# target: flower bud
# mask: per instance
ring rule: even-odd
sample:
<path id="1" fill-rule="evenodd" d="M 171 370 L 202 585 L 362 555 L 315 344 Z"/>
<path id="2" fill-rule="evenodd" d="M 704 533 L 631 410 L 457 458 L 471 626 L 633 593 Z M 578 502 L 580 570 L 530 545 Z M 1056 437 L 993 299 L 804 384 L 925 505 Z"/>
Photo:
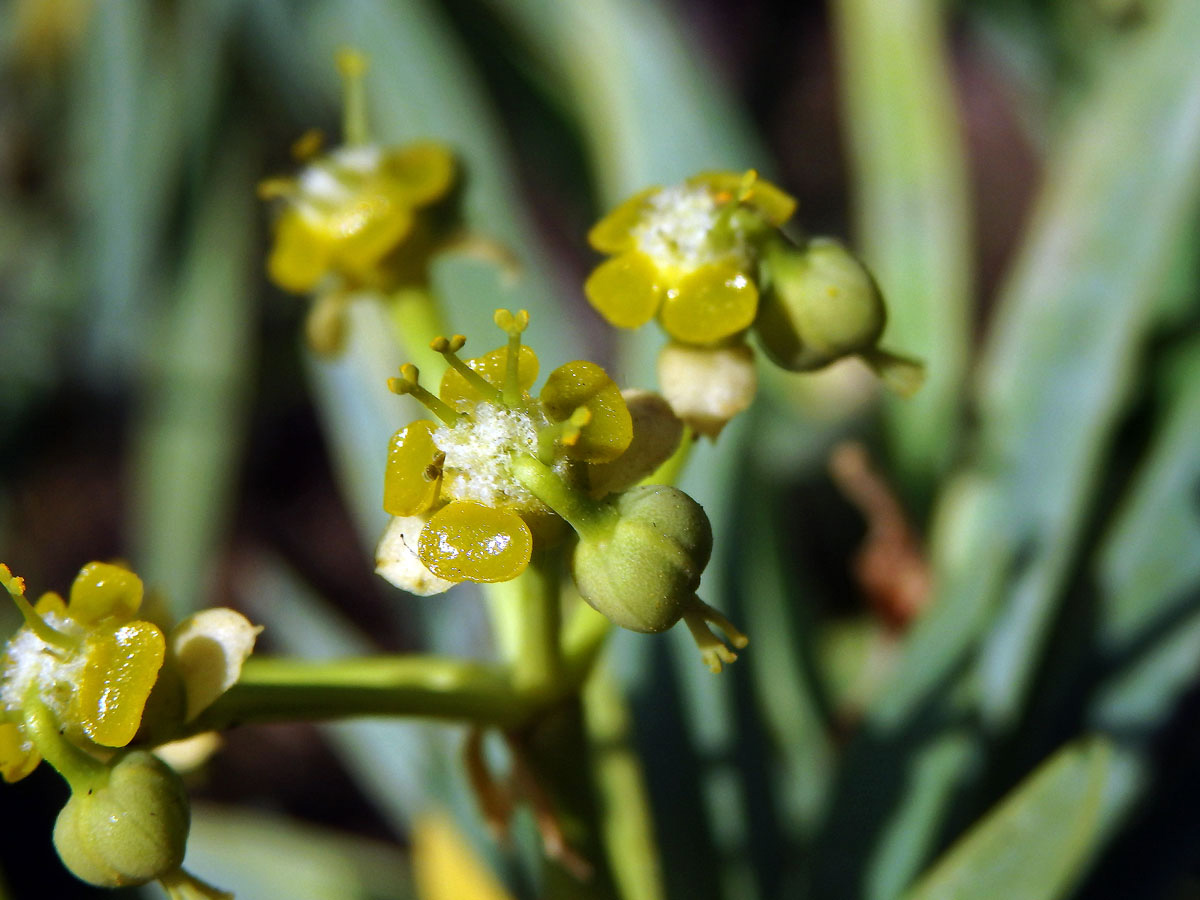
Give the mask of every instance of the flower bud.
<path id="1" fill-rule="evenodd" d="M 697 433 L 715 440 L 726 424 L 753 401 L 757 388 L 757 379 L 753 351 L 744 343 L 715 347 L 694 347 L 671 341 L 662 347 L 658 359 L 658 378 L 663 395 L 679 418 Z"/>
<path id="2" fill-rule="evenodd" d="M 122 756 L 109 772 L 107 784 L 74 792 L 56 820 L 53 839 L 61 860 L 78 878 L 95 886 L 112 888 L 146 883 L 176 870 L 183 860 L 190 819 L 186 792 L 178 775 L 150 753 L 135 751 Z"/>
<path id="3" fill-rule="evenodd" d="M 764 351 L 778 365 L 792 371 L 813 371 L 848 355 L 867 352 L 874 348 L 885 327 L 887 315 L 882 295 L 873 277 L 863 264 L 838 241 L 817 237 L 802 250 L 781 244 L 772 248 L 765 263 L 770 277 L 770 288 L 763 296 L 755 326 Z"/>
<path id="4" fill-rule="evenodd" d="M 661 484 L 636 487 L 616 497 L 614 523 L 596 534 L 582 537 L 573 556 L 574 579 L 584 600 L 616 624 L 637 632 L 662 632 L 674 625 L 694 602 L 695 594 L 712 549 L 712 528 L 701 506 L 681 491 Z"/>

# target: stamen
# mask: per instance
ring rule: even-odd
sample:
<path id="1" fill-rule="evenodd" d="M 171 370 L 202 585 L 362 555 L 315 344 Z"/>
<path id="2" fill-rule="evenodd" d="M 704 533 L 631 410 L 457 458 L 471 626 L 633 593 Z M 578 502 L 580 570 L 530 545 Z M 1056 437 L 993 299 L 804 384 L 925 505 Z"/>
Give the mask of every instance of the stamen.
<path id="1" fill-rule="evenodd" d="M 344 107 L 343 114 L 343 139 L 345 144 L 351 146 L 368 144 L 369 140 L 369 131 L 367 122 L 366 101 L 363 77 L 367 67 L 366 57 L 360 52 L 346 47 L 337 53 L 336 63 L 343 80 Z"/>
<path id="2" fill-rule="evenodd" d="M 423 470 L 423 477 L 426 481 L 431 482 L 436 481 L 442 474 L 446 458 L 446 453 L 439 451 L 434 457 L 432 462 Z"/>
<path id="3" fill-rule="evenodd" d="M 578 442 L 582 428 L 592 421 L 593 414 L 587 407 L 581 406 L 576 408 L 568 419 L 539 429 L 538 434 L 538 458 L 549 466 L 553 461 L 555 443 L 566 446 L 573 446 Z"/>
<path id="4" fill-rule="evenodd" d="M 428 409 L 444 423 L 449 426 L 455 425 L 459 420 L 460 416 L 452 407 L 419 385 L 419 371 L 413 364 L 406 364 L 400 367 L 400 378 L 390 378 L 387 384 L 390 391 L 398 395 L 410 395 Z"/>
<path id="5" fill-rule="evenodd" d="M 294 179 L 279 177 L 264 179 L 257 185 L 256 192 L 259 199 L 265 201 L 279 199 L 291 199 L 296 197 L 299 193 L 297 184 Z"/>
<path id="6" fill-rule="evenodd" d="M 733 196 L 724 191 L 717 194 L 714 198 L 721 206 L 714 223 L 713 231 L 726 228 L 729 224 L 735 212 L 752 197 L 758 178 L 757 170 L 750 169 L 745 172 L 740 181 L 736 192 Z"/>
<path id="7" fill-rule="evenodd" d="M 720 628 L 728 637 L 731 644 L 738 649 L 744 649 L 749 643 L 749 637 L 735 626 L 719 611 L 702 601 L 698 597 L 693 600 L 693 605 L 698 605 L 703 614 L 704 619 Z"/>
<path id="8" fill-rule="evenodd" d="M 520 405 L 523 392 L 520 385 L 519 372 L 521 341 L 521 335 L 527 327 L 530 319 L 528 311 L 522 309 L 515 315 L 509 310 L 497 309 L 494 315 L 494 323 L 508 334 L 508 341 L 505 376 L 503 386 L 503 397 L 506 404 L 510 406 Z"/>
<path id="9" fill-rule="evenodd" d="M 742 177 L 739 187 L 736 200 L 739 204 L 747 202 L 751 198 L 758 179 L 758 172 L 754 169 L 748 169 Z"/>
<path id="10" fill-rule="evenodd" d="M 0 582 L 8 592 L 16 604 L 28 626 L 40 640 L 49 645 L 68 651 L 75 651 L 80 647 L 80 640 L 58 631 L 48 624 L 36 611 L 25 596 L 25 585 L 23 579 L 13 575 L 6 565 L 0 564 Z"/>
<path id="11" fill-rule="evenodd" d="M 465 345 L 466 339 L 464 335 L 455 335 L 448 340 L 444 337 L 437 337 L 430 344 L 431 349 L 443 356 L 449 366 L 461 375 L 471 387 L 492 403 L 503 404 L 504 400 L 501 391 L 485 379 L 457 356 L 457 352 Z"/>
<path id="12" fill-rule="evenodd" d="M 708 627 L 707 623 L 711 621 L 727 633 L 732 644 L 739 648 L 746 646 L 748 638 L 719 613 L 697 597 L 693 597 L 691 606 L 684 612 L 683 618 L 701 652 L 702 659 L 712 672 L 717 673 L 722 672 L 722 664 L 732 664 L 738 656 L 726 646 Z"/>
<path id="13" fill-rule="evenodd" d="M 324 133 L 319 129 L 313 128 L 304 132 L 293 144 L 291 148 L 291 154 L 297 162 L 304 163 L 316 156 L 320 151 L 324 143 Z"/>

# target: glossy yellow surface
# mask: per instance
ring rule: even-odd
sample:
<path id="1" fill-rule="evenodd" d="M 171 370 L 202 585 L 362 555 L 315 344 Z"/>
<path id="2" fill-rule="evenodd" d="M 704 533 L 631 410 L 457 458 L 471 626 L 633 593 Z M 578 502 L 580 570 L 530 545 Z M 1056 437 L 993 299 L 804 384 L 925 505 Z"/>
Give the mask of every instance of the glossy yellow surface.
<path id="1" fill-rule="evenodd" d="M 27 742 L 21 729 L 13 722 L 0 723 L 0 774 L 6 782 L 12 783 L 21 780 L 33 771 L 40 762 L 41 757 L 36 748 Z"/>
<path id="2" fill-rule="evenodd" d="M 700 269 L 681 280 L 676 291 L 669 295 L 663 304 L 660 314 L 661 323 L 669 335 L 680 342 L 693 345 L 709 345 L 729 337 L 747 328 L 753 323 L 758 306 L 759 294 L 754 282 L 737 268 L 725 265 L 710 265 Z"/>
<path id="3" fill-rule="evenodd" d="M 67 611 L 73 619 L 84 625 L 92 625 L 110 617 L 120 620 L 132 618 L 140 608 L 144 592 L 142 581 L 137 575 L 125 568 L 108 563 L 94 562 L 83 567 L 71 586 Z"/>
<path id="4" fill-rule="evenodd" d="M 619 328 L 636 329 L 650 321 L 657 310 L 663 294 L 663 279 L 656 265 L 645 254 L 631 249 L 599 265 L 589 276 L 585 283 L 585 294 L 591 304 L 611 324 Z"/>
<path id="5" fill-rule="evenodd" d="M 74 709 L 78 722 L 91 740 L 103 746 L 122 747 L 132 740 L 139 727 L 146 702 L 157 678 L 165 653 L 165 640 L 161 630 L 148 622 L 134 621 L 89 635 L 86 645 L 84 670 L 76 688 Z"/>
<path id="6" fill-rule="evenodd" d="M 418 553 L 422 561 L 438 577 L 453 581 L 467 580 L 484 583 L 506 581 L 515 577 L 527 567 L 532 554 L 532 533 L 520 516 L 511 511 L 468 502 L 454 502 L 435 513 L 422 531 L 418 543 Z"/>
<path id="7" fill-rule="evenodd" d="M 434 467 L 437 451 L 432 435 L 439 425 L 431 420 L 418 420 L 395 433 L 389 446 L 387 466 L 385 472 L 383 508 L 392 516 L 413 516 L 428 510 L 436 501 L 441 483 L 441 472 Z"/>
<path id="8" fill-rule="evenodd" d="M 601 367 L 588 361 L 576 361 L 560 366 L 551 373 L 541 391 L 540 398 L 543 408 L 553 421 L 560 422 L 570 417 L 581 407 L 591 414 L 579 430 L 578 439 L 565 447 L 566 454 L 571 458 L 593 463 L 609 462 L 617 458 L 628 448 L 633 436 L 632 420 L 619 388 Z"/>

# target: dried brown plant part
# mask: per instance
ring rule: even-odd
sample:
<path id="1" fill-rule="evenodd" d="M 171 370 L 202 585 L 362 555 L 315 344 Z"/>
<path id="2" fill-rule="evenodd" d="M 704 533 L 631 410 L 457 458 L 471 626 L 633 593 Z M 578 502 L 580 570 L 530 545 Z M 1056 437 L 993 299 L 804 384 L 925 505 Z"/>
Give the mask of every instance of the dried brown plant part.
<path id="1" fill-rule="evenodd" d="M 509 838 L 509 827 L 515 804 L 512 790 L 497 782 L 487 764 L 483 750 L 484 731 L 480 728 L 470 728 L 463 746 L 463 757 L 470 786 L 477 800 L 486 825 L 493 838 L 501 843 L 507 843 Z"/>
<path id="2" fill-rule="evenodd" d="M 518 738 L 508 734 L 508 741 L 513 762 L 512 776 L 517 795 L 529 804 L 543 845 L 543 851 L 547 857 L 561 865 L 566 872 L 579 881 L 587 881 L 593 876 L 594 868 L 590 862 L 571 848 L 566 840 L 559 817 L 548 794 L 539 782 L 533 769 L 527 759 L 525 750 Z"/>
<path id="3" fill-rule="evenodd" d="M 883 477 L 873 468 L 867 451 L 861 443 L 848 441 L 836 446 L 830 456 L 829 467 L 832 478 L 839 489 L 861 512 L 867 523 L 866 535 L 854 558 L 854 575 L 872 607 L 890 629 L 897 631 L 905 629 L 927 606 L 932 590 L 932 575 L 920 538 L 910 523 L 899 501 Z"/>

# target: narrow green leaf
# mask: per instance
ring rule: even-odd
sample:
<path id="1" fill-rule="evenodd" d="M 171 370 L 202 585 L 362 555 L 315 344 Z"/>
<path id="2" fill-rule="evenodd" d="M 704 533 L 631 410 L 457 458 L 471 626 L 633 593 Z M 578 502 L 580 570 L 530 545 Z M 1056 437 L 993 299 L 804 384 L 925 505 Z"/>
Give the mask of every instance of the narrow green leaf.
<path id="1" fill-rule="evenodd" d="M 1126 498 L 1102 544 L 1095 567 L 1099 595 L 1096 628 L 1096 652 L 1113 674 L 1100 685 L 1090 705 L 1087 723 L 1121 736 L 1118 750 L 1121 778 L 1114 781 L 1105 799 L 1105 825 L 1111 832 L 1121 825 L 1149 786 L 1154 770 L 1151 741 L 1171 715 L 1182 695 L 1193 687 L 1200 664 L 1200 540 L 1200 509 L 1197 505 L 1197 489 L 1200 484 L 1200 447 L 1195 440 L 1200 431 L 1200 343 L 1194 341 L 1179 357 L 1164 423 L 1126 494 Z"/>
<path id="2" fill-rule="evenodd" d="M 186 864 L 190 871 L 221 888 L 235 891 L 239 900 L 273 900 L 284 895 L 292 900 L 405 900 L 413 896 L 408 862 L 396 848 L 354 836 L 306 825 L 281 815 L 223 808 L 207 804 L 193 805 Z"/>
<path id="3" fill-rule="evenodd" d="M 991 900 L 999 897 L 1044 900 L 1065 896 L 1099 833 L 1099 808 L 1109 770 L 1112 748 L 1104 739 L 1090 739 L 1067 746 L 1035 771 L 942 857 L 906 896 L 906 900 Z"/>
<path id="4" fill-rule="evenodd" d="M 159 21 L 151 4 L 99 4 L 93 11 L 72 86 L 68 127 L 68 195 L 77 203 L 85 265 L 89 276 L 90 298 L 95 305 L 87 328 L 87 361 L 100 379 L 130 376 L 147 341 L 146 323 L 153 321 L 148 300 L 169 210 L 170 190 L 183 152 L 179 66 L 183 55 L 173 45 L 174 36 L 166 29 L 155 35 Z"/>
<path id="5" fill-rule="evenodd" d="M 883 339 L 888 348 L 924 359 L 928 380 L 914 399 L 889 401 L 887 409 L 895 466 L 915 496 L 927 496 L 934 482 L 955 456 L 968 351 L 973 285 L 971 212 L 967 194 L 967 174 L 946 37 L 946 4 L 938 0 L 909 0 L 881 4 L 865 0 L 840 0 L 833 4 L 844 121 L 854 170 L 857 227 L 862 251 L 888 299 L 889 323 Z"/>
<path id="6" fill-rule="evenodd" d="M 1200 5 L 1185 1 L 1162 3 L 1155 18 L 1113 63 L 1055 148 L 1029 236 L 1005 290 L 984 365 L 977 450 L 971 466 L 946 485 L 935 511 L 931 544 L 937 589 L 930 609 L 909 635 L 890 683 L 868 711 L 861 738 L 846 762 L 844 785 L 867 784 L 882 771 L 910 767 L 909 755 L 958 722 L 954 700 L 968 690 L 984 708 L 988 727 L 1006 729 L 1024 706 L 1030 676 L 1040 658 L 1043 634 L 1057 606 L 1103 455 L 1175 247 L 1194 203 L 1200 164 L 1200 58 L 1186 49 L 1200 38 Z M 889 843 L 907 836 L 886 834 L 891 797 L 877 793 L 851 808 L 837 795 L 829 835 L 856 834 L 855 846 L 827 876 L 853 879 L 871 868 L 870 858 L 898 860 Z M 921 788 L 939 796 L 968 777 L 965 767 L 948 767 Z M 911 874 L 924 860 L 912 856 L 904 863 Z"/>
<path id="7" fill-rule="evenodd" d="M 1166 282 L 1182 230 L 1190 224 L 1200 185 L 1200 57 L 1189 50 L 1200 40 L 1200 4 L 1181 0 L 1161 4 L 1141 36 L 1115 55 L 1091 97 L 1084 100 L 1053 155 L 1045 189 L 1035 211 L 1030 236 L 1001 297 L 994 332 L 984 360 L 979 399 L 981 423 L 979 466 L 990 473 L 1001 514 L 979 541 L 1005 546 L 1020 563 L 1004 608 L 991 633 L 979 667 L 984 713 L 993 722 L 1004 727 L 1019 713 L 1050 622 L 1113 424 L 1123 405 L 1138 351 Z"/>
<path id="8" fill-rule="evenodd" d="M 222 535 L 229 522 L 238 455 L 242 444 L 249 375 L 252 371 L 251 333 L 255 317 L 252 225 L 254 210 L 246 142 L 231 135 L 228 140 L 240 149 L 226 157 L 227 164 L 214 175 L 202 198 L 173 302 L 163 305 L 156 339 L 146 341 L 142 376 L 142 405 L 134 451 L 134 557 L 145 580 L 164 589 L 173 612 L 179 617 L 194 609 L 205 594 Z"/>

